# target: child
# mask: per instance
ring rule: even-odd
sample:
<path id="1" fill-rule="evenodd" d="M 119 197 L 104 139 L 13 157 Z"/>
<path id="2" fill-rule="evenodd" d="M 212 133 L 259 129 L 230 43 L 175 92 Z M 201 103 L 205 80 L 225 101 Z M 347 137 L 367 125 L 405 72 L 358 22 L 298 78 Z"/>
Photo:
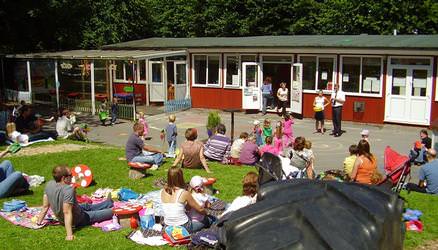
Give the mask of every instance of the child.
<path id="1" fill-rule="evenodd" d="M 193 176 L 190 182 L 191 194 L 193 198 L 198 204 L 200 206 L 204 208 L 206 207 L 210 207 L 209 199 L 208 195 L 204 193 L 204 182 L 202 177 L 198 176 Z M 192 225 L 192 232 L 196 232 L 202 229 L 210 226 L 212 221 L 210 220 L 208 216 L 198 213 L 194 208 L 190 208 L 189 215 Z"/>
<path id="2" fill-rule="evenodd" d="M 369 143 L 369 130 L 365 129 L 361 131 L 361 135 L 362 139 L 368 141 Z"/>
<path id="3" fill-rule="evenodd" d="M 265 152 L 273 153 L 271 154 L 277 155 L 280 153 L 275 149 L 274 145 L 272 145 L 273 140 L 272 136 L 267 136 L 265 139 L 265 144 L 260 150 L 261 155 L 262 157 Z"/>
<path id="4" fill-rule="evenodd" d="M 263 140 L 267 139 L 265 138 L 269 136 L 273 137 L 272 136 L 272 128 L 270 119 L 265 119 L 263 125 L 263 130 L 262 128 L 263 135 L 262 133 L 263 137 Z"/>
<path id="5" fill-rule="evenodd" d="M 242 145 L 242 148 L 241 153 L 239 158 L 239 162 L 246 165 L 254 165 L 260 160 L 260 156 L 259 149 L 256 143 L 256 139 L 254 135 L 250 135 L 252 136 L 249 136 L 247 141 Z"/>
<path id="6" fill-rule="evenodd" d="M 177 134 L 177 128 L 175 124 L 176 118 L 177 117 L 173 114 L 169 116 L 169 123 L 166 127 L 165 131 L 166 133 L 166 137 L 169 147 L 169 152 L 168 150 L 169 156 L 170 157 L 175 157 L 176 146 Z"/>
<path id="7" fill-rule="evenodd" d="M 248 133 L 244 132 L 243 131 L 240 135 L 239 139 L 235 140 L 232 145 L 231 148 L 231 164 L 235 165 L 239 164 L 239 158 L 241 153 L 242 147 L 244 143 L 247 139 L 248 137 Z"/>
<path id="8" fill-rule="evenodd" d="M 305 140 L 304 150 L 309 160 L 309 165 L 307 169 L 307 178 L 312 179 L 313 179 L 314 175 L 314 165 L 315 157 L 312 149 L 312 144 L 310 140 Z"/>
<path id="9" fill-rule="evenodd" d="M 292 124 L 294 124 L 294 121 L 289 114 L 284 114 L 283 117 L 284 117 L 283 128 L 283 138 L 284 147 L 289 147 L 294 141 L 293 135 L 293 131 Z"/>
<path id="10" fill-rule="evenodd" d="M 99 119 L 101 122 L 104 127 L 106 122 L 106 121 L 108 118 L 108 108 L 107 99 L 105 99 L 104 102 L 101 103 L 99 110 Z"/>
<path id="11" fill-rule="evenodd" d="M 274 147 L 277 153 L 281 155 L 283 155 L 283 135 L 282 126 L 277 124 L 276 131 L 275 129 L 274 142 Z"/>
<path id="12" fill-rule="evenodd" d="M 358 152 L 358 148 L 357 145 L 354 144 L 350 146 L 349 149 L 350 156 L 346 157 L 343 163 L 344 167 L 343 168 L 345 173 L 349 176 L 351 175 L 353 168 L 355 162 L 357 157 Z"/>
<path id="13" fill-rule="evenodd" d="M 242 208 L 252 204 L 256 203 L 257 198 L 258 186 L 258 176 L 256 173 L 252 172 L 248 172 L 242 180 L 243 188 L 242 196 L 235 198 L 231 204 L 221 216 L 225 216 L 224 215 Z"/>
<path id="14" fill-rule="evenodd" d="M 253 124 L 254 124 L 253 133 L 255 136 L 257 146 L 259 146 L 263 145 L 262 132 L 261 128 L 260 127 L 260 121 L 256 120 L 255 120 Z"/>
<path id="15" fill-rule="evenodd" d="M 145 119 L 145 116 L 143 112 L 139 112 L 139 123 L 143 124 L 144 128 L 144 130 L 143 137 L 145 138 L 147 136 L 149 129 L 148 125 Z"/>
<path id="16" fill-rule="evenodd" d="M 117 98 L 113 98 L 113 101 L 111 107 L 111 122 L 110 124 L 111 126 L 114 125 L 117 119 L 118 113 L 118 107 Z"/>

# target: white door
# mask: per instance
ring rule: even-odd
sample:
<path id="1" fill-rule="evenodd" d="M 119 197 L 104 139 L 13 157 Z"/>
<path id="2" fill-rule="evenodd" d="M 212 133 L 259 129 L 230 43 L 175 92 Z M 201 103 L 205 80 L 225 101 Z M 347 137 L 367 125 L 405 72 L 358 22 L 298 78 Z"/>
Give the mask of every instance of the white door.
<path id="1" fill-rule="evenodd" d="M 163 102 L 165 99 L 165 91 L 164 86 L 165 88 L 163 77 L 163 63 L 158 61 L 150 61 L 149 64 L 149 93 L 150 101 L 153 102 Z"/>
<path id="2" fill-rule="evenodd" d="M 388 82 L 386 90 L 385 117 L 385 121 L 392 122 L 413 124 L 422 125 L 430 125 L 431 103 L 432 86 L 431 75 L 431 71 L 429 66 L 402 66 L 395 65 L 388 68 Z"/>
<path id="3" fill-rule="evenodd" d="M 175 62 L 174 65 L 174 69 L 175 89 L 175 99 L 179 100 L 184 99 L 186 98 L 187 90 L 186 66 L 186 62 Z"/>
<path id="4" fill-rule="evenodd" d="M 292 113 L 301 114 L 302 114 L 302 84 L 303 64 L 301 63 L 296 63 L 294 64 L 293 65 L 292 77 L 291 90 L 291 109 Z"/>
<path id="5" fill-rule="evenodd" d="M 255 109 L 259 110 L 261 106 L 261 91 L 259 85 L 259 64 L 254 62 L 243 62 L 242 65 L 242 71 L 243 87 L 242 96 L 243 94 L 242 105 L 243 109 Z"/>

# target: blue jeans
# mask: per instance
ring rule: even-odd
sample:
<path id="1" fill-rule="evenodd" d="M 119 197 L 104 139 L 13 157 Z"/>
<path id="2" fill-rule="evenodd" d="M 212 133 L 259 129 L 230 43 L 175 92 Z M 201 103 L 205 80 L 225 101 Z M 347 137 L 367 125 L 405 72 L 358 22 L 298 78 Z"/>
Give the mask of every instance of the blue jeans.
<path id="1" fill-rule="evenodd" d="M 29 185 L 20 172 L 15 172 L 11 162 L 8 160 L 6 160 L 1 163 L 0 164 L 0 198 L 8 197 L 9 196 L 19 189 L 23 189 L 24 190 L 29 188 Z"/>
<path id="2" fill-rule="evenodd" d="M 262 94 L 263 103 L 262 110 L 263 114 L 266 114 L 266 109 L 269 101 L 270 103 L 268 104 L 272 105 L 272 100 L 273 98 L 271 94 L 264 94 L 266 93 Z"/>
<path id="3" fill-rule="evenodd" d="M 117 112 L 111 112 L 111 123 L 115 123 L 117 119 Z"/>
<path id="4" fill-rule="evenodd" d="M 152 164 L 161 165 L 163 160 L 163 155 L 159 153 L 155 153 L 155 154 L 146 155 L 144 154 L 137 156 L 136 156 L 130 161 L 133 162 L 148 163 Z"/>
<path id="5" fill-rule="evenodd" d="M 191 223 L 191 232 L 194 233 L 199 231 L 204 228 L 206 228 L 210 226 L 214 223 L 216 219 L 210 216 L 205 216 L 203 220 L 203 221 L 192 220 Z"/>
<path id="6" fill-rule="evenodd" d="M 176 149 L 176 140 L 172 140 L 174 141 L 168 141 L 169 148 L 168 153 L 171 155 L 175 155 Z"/>
<path id="7" fill-rule="evenodd" d="M 111 200 L 106 200 L 106 201 L 96 204 L 89 204 L 85 203 L 79 205 L 82 210 L 85 214 L 86 216 L 83 217 L 82 220 L 77 222 L 75 226 L 82 226 L 91 225 L 97 222 L 100 222 L 112 219 L 113 213 L 112 209 L 113 205 L 113 201 Z"/>
<path id="8" fill-rule="evenodd" d="M 28 134 L 29 138 L 29 142 L 40 140 L 48 139 L 50 137 L 54 139 L 58 138 L 57 137 L 57 133 L 53 131 L 40 131 L 40 132 L 32 134 Z"/>

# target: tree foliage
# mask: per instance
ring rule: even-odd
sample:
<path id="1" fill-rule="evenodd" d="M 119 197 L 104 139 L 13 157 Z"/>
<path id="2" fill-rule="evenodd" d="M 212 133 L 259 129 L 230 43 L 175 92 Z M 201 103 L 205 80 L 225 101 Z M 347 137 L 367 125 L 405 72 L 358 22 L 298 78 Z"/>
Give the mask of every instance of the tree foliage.
<path id="1" fill-rule="evenodd" d="M 395 28 L 399 34 L 438 34 L 438 2 L 434 0 L 383 0 L 379 1 L 369 0 L 202 0 L 42 0 L 35 1 L 17 0 L 0 0 L 0 52 L 7 53 L 32 52 L 43 50 L 62 50 L 84 48 L 97 48 L 103 45 L 125 41 L 150 37 L 248 36 L 257 35 L 329 34 L 391 34 Z"/>

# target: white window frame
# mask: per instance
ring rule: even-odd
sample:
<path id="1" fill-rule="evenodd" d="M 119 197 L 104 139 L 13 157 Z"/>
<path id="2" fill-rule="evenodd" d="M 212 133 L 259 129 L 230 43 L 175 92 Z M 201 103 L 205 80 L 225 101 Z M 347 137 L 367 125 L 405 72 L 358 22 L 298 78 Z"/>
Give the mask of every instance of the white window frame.
<path id="1" fill-rule="evenodd" d="M 213 54 L 192 54 L 192 86 L 194 87 L 198 87 L 217 88 L 222 88 L 222 79 L 221 75 L 222 67 L 222 54 L 220 53 L 217 53 Z M 196 84 L 195 81 L 195 64 L 194 57 L 197 56 L 205 56 L 207 57 L 206 60 L 206 84 Z M 217 56 L 219 57 L 218 74 L 218 84 L 212 84 L 208 83 L 208 58 L 210 56 Z"/>
<path id="2" fill-rule="evenodd" d="M 313 54 L 299 54 L 297 63 L 302 63 L 301 61 L 301 57 L 305 57 L 312 56 L 316 57 L 316 61 L 315 82 L 315 88 L 314 90 L 306 89 L 302 89 L 303 93 L 318 93 L 319 89 L 318 87 L 319 73 L 319 59 L 322 58 L 332 58 L 333 60 L 332 86 L 333 85 L 334 86 L 337 82 L 338 71 L 337 68 L 337 56 L 335 55 L 314 54 Z M 332 92 L 332 90 L 323 90 L 323 93 L 327 94 Z M 304 64 L 303 66 L 303 71 L 304 69 Z"/>
<path id="3" fill-rule="evenodd" d="M 224 74 L 223 85 L 225 89 L 241 89 L 242 87 L 241 72 L 242 68 L 241 61 L 241 55 L 239 54 L 224 54 L 224 65 L 223 63 Z M 237 56 L 238 58 L 238 73 L 239 81 L 238 85 L 227 85 L 226 80 L 227 82 L 227 63 L 228 59 L 227 58 L 228 56 L 232 57 L 233 56 Z"/>
<path id="4" fill-rule="evenodd" d="M 383 56 L 369 55 L 342 55 L 341 54 L 340 59 L 339 81 L 338 83 L 342 91 L 343 81 L 342 82 L 343 77 L 343 63 L 344 57 L 355 57 L 360 58 L 360 66 L 359 85 L 359 92 L 346 92 L 344 91 L 346 95 L 351 96 L 356 96 L 377 97 L 382 97 L 383 95 L 383 70 L 384 58 Z M 362 73 L 363 67 L 363 58 L 380 58 L 381 60 L 380 75 L 380 89 L 379 93 L 362 93 L 362 89 L 363 77 Z"/>

